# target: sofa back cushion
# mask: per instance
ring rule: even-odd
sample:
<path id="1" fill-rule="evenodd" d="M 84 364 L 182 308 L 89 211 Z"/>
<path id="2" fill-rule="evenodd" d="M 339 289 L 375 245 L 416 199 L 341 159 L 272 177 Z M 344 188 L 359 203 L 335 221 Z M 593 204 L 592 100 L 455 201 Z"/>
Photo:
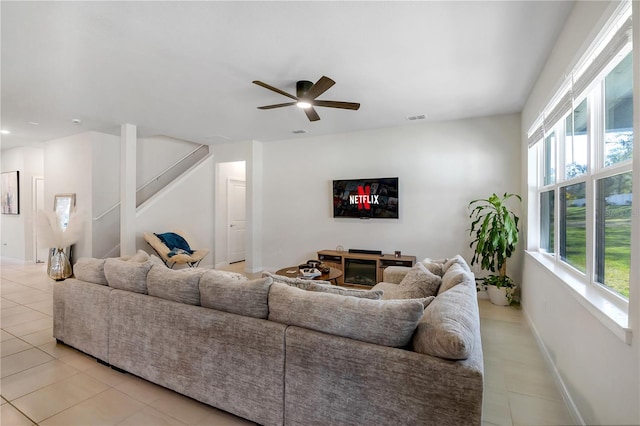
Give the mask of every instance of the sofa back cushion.
<path id="1" fill-rule="evenodd" d="M 199 282 L 201 276 L 206 270 L 188 268 L 177 270 L 173 270 L 168 268 L 163 265 L 154 264 L 147 275 L 147 287 L 149 295 L 181 303 L 193 305 L 200 305 L 200 297 Z"/>
<path id="2" fill-rule="evenodd" d="M 285 324 L 298 326 L 313 330 L 385 346 L 402 347 L 409 343 L 418 322 L 423 314 L 426 301 L 421 299 L 399 300 L 373 300 L 320 292 L 306 291 L 280 283 L 274 283 L 269 293 L 269 320 Z"/>
<path id="3" fill-rule="evenodd" d="M 256 318 L 265 319 L 268 317 L 268 299 L 269 289 L 273 281 L 270 277 L 251 280 L 240 280 L 228 277 L 211 270 L 204 273 L 200 278 L 199 288 L 200 292 L 200 301 L 202 306 L 222 311 Z"/>
<path id="4" fill-rule="evenodd" d="M 303 290 L 336 294 L 377 300 L 382 298 L 383 291 L 379 290 L 369 290 L 349 289 L 331 285 L 328 281 L 316 280 L 308 280 L 297 278 L 292 278 L 279 275 L 268 272 L 263 272 L 263 277 L 271 277 L 274 282 L 282 283 L 290 286 L 299 288 Z"/>
<path id="5" fill-rule="evenodd" d="M 442 278 L 442 283 L 438 291 L 438 295 L 443 293 L 466 280 L 474 282 L 474 276 L 469 272 L 461 265 L 457 263 L 453 263 L 447 270 Z"/>
<path id="6" fill-rule="evenodd" d="M 436 275 L 427 269 L 422 263 L 418 262 L 413 266 L 399 284 L 398 284 L 401 295 L 399 298 L 406 299 L 427 297 L 436 295 L 440 286 L 442 281 L 441 277 Z"/>
<path id="7" fill-rule="evenodd" d="M 453 360 L 467 359 L 474 349 L 475 345 L 479 343 L 479 316 L 476 289 L 472 282 L 464 281 L 436 297 L 425 309 L 424 315 L 418 324 L 412 342 L 414 351 L 425 354 Z"/>
<path id="8" fill-rule="evenodd" d="M 147 275 L 154 263 L 150 260 L 140 263 L 133 261 L 127 261 L 113 258 L 105 259 L 104 268 L 104 272 L 109 286 L 117 289 L 135 292 L 143 294 L 148 294 L 147 285 L 146 286 Z"/>
<path id="9" fill-rule="evenodd" d="M 104 270 L 105 259 L 100 259 L 84 257 L 80 257 L 73 267 L 74 275 L 76 279 L 87 282 L 103 285 L 108 285 Z"/>

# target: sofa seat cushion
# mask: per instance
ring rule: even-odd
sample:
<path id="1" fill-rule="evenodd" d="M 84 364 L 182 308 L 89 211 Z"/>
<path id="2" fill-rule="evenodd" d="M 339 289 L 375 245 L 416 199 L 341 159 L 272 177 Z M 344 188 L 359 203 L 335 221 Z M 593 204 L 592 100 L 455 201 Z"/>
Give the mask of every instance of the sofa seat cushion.
<path id="1" fill-rule="evenodd" d="M 268 272 L 263 272 L 263 277 L 271 277 L 275 283 L 276 282 L 286 284 L 290 286 L 299 288 L 303 290 L 328 293 L 377 300 L 382 298 L 383 294 L 382 290 L 367 290 L 351 289 L 335 286 L 326 281 L 318 280 L 307 280 L 303 279 L 286 277 Z"/>
<path id="2" fill-rule="evenodd" d="M 269 289 L 273 281 L 270 277 L 251 280 L 240 280 L 216 273 L 220 271 L 211 270 L 204 273 L 200 278 L 199 286 L 201 306 L 230 313 L 263 319 L 267 319 L 269 310 L 268 301 Z"/>
<path id="3" fill-rule="evenodd" d="M 147 283 L 148 295 L 181 303 L 193 305 L 200 305 L 200 294 L 199 283 L 201 276 L 206 270 L 189 268 L 174 270 L 168 268 L 163 265 L 154 264 L 147 275 Z"/>
<path id="4" fill-rule="evenodd" d="M 423 264 L 418 262 L 410 270 L 398 285 L 402 296 L 401 298 L 407 299 L 412 298 L 419 298 L 432 296 L 436 295 L 443 279 L 428 270 Z"/>
<path id="5" fill-rule="evenodd" d="M 442 358 L 456 360 L 467 359 L 474 350 L 474 345 L 479 344 L 479 315 L 475 285 L 471 282 L 465 281 L 437 296 L 426 308 L 424 315 L 417 326 L 412 342 L 414 351 Z"/>
<path id="6" fill-rule="evenodd" d="M 148 294 L 147 285 L 146 286 L 147 275 L 154 263 L 150 260 L 140 263 L 133 261 L 127 261 L 119 259 L 110 258 L 105 260 L 104 269 L 105 276 L 110 287 L 122 290 L 130 291 L 143 294 Z"/>
<path id="7" fill-rule="evenodd" d="M 320 292 L 306 291 L 280 283 L 273 283 L 269 293 L 269 320 L 285 324 L 298 326 L 326 333 L 386 346 L 403 347 L 409 343 L 418 322 L 423 314 L 425 300 L 373 300 Z"/>

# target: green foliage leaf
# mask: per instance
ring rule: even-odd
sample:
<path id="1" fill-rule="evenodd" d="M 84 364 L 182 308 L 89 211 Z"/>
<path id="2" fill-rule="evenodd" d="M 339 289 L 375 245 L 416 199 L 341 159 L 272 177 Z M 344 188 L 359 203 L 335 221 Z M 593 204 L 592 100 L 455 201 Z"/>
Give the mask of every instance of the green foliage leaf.
<path id="1" fill-rule="evenodd" d="M 518 226 L 519 219 L 504 203 L 514 196 L 521 202 L 521 197 L 516 194 L 505 193 L 501 198 L 494 193 L 489 198 L 474 200 L 469 203 L 471 223 L 469 233 L 474 239 L 469 246 L 474 249 L 474 254 L 470 264 L 480 263 L 483 269 L 494 272 L 498 270 L 502 274 L 507 260 L 513 253 L 517 244 L 519 231 Z"/>

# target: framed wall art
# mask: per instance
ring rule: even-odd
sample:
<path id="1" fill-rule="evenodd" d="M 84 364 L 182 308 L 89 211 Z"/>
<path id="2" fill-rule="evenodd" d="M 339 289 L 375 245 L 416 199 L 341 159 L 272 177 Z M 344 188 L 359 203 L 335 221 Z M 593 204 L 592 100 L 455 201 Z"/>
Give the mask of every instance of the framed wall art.
<path id="1" fill-rule="evenodd" d="M 17 215 L 20 213 L 19 206 L 19 171 L 14 171 L 12 172 L 4 172 L 0 174 L 0 191 L 1 199 L 0 206 L 2 214 L 10 214 Z"/>

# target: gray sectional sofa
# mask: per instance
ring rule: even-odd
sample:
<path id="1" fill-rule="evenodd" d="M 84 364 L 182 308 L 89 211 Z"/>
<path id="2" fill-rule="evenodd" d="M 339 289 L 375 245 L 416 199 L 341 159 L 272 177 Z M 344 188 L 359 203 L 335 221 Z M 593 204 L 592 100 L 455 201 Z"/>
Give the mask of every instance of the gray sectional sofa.
<path id="1" fill-rule="evenodd" d="M 420 294 L 415 268 L 395 268 L 388 270 L 389 282 L 380 283 L 372 290 L 347 290 L 325 283 L 297 281 L 267 274 L 260 279 L 250 280 L 241 275 L 213 270 L 169 270 L 159 259 L 139 253 L 131 259 L 80 259 L 74 267 L 76 278 L 54 283 L 54 338 L 91 355 L 102 362 L 262 425 L 480 425 L 483 387 L 483 363 L 475 285 L 472 274 L 458 262 L 424 262 L 440 282 L 433 295 Z"/>

